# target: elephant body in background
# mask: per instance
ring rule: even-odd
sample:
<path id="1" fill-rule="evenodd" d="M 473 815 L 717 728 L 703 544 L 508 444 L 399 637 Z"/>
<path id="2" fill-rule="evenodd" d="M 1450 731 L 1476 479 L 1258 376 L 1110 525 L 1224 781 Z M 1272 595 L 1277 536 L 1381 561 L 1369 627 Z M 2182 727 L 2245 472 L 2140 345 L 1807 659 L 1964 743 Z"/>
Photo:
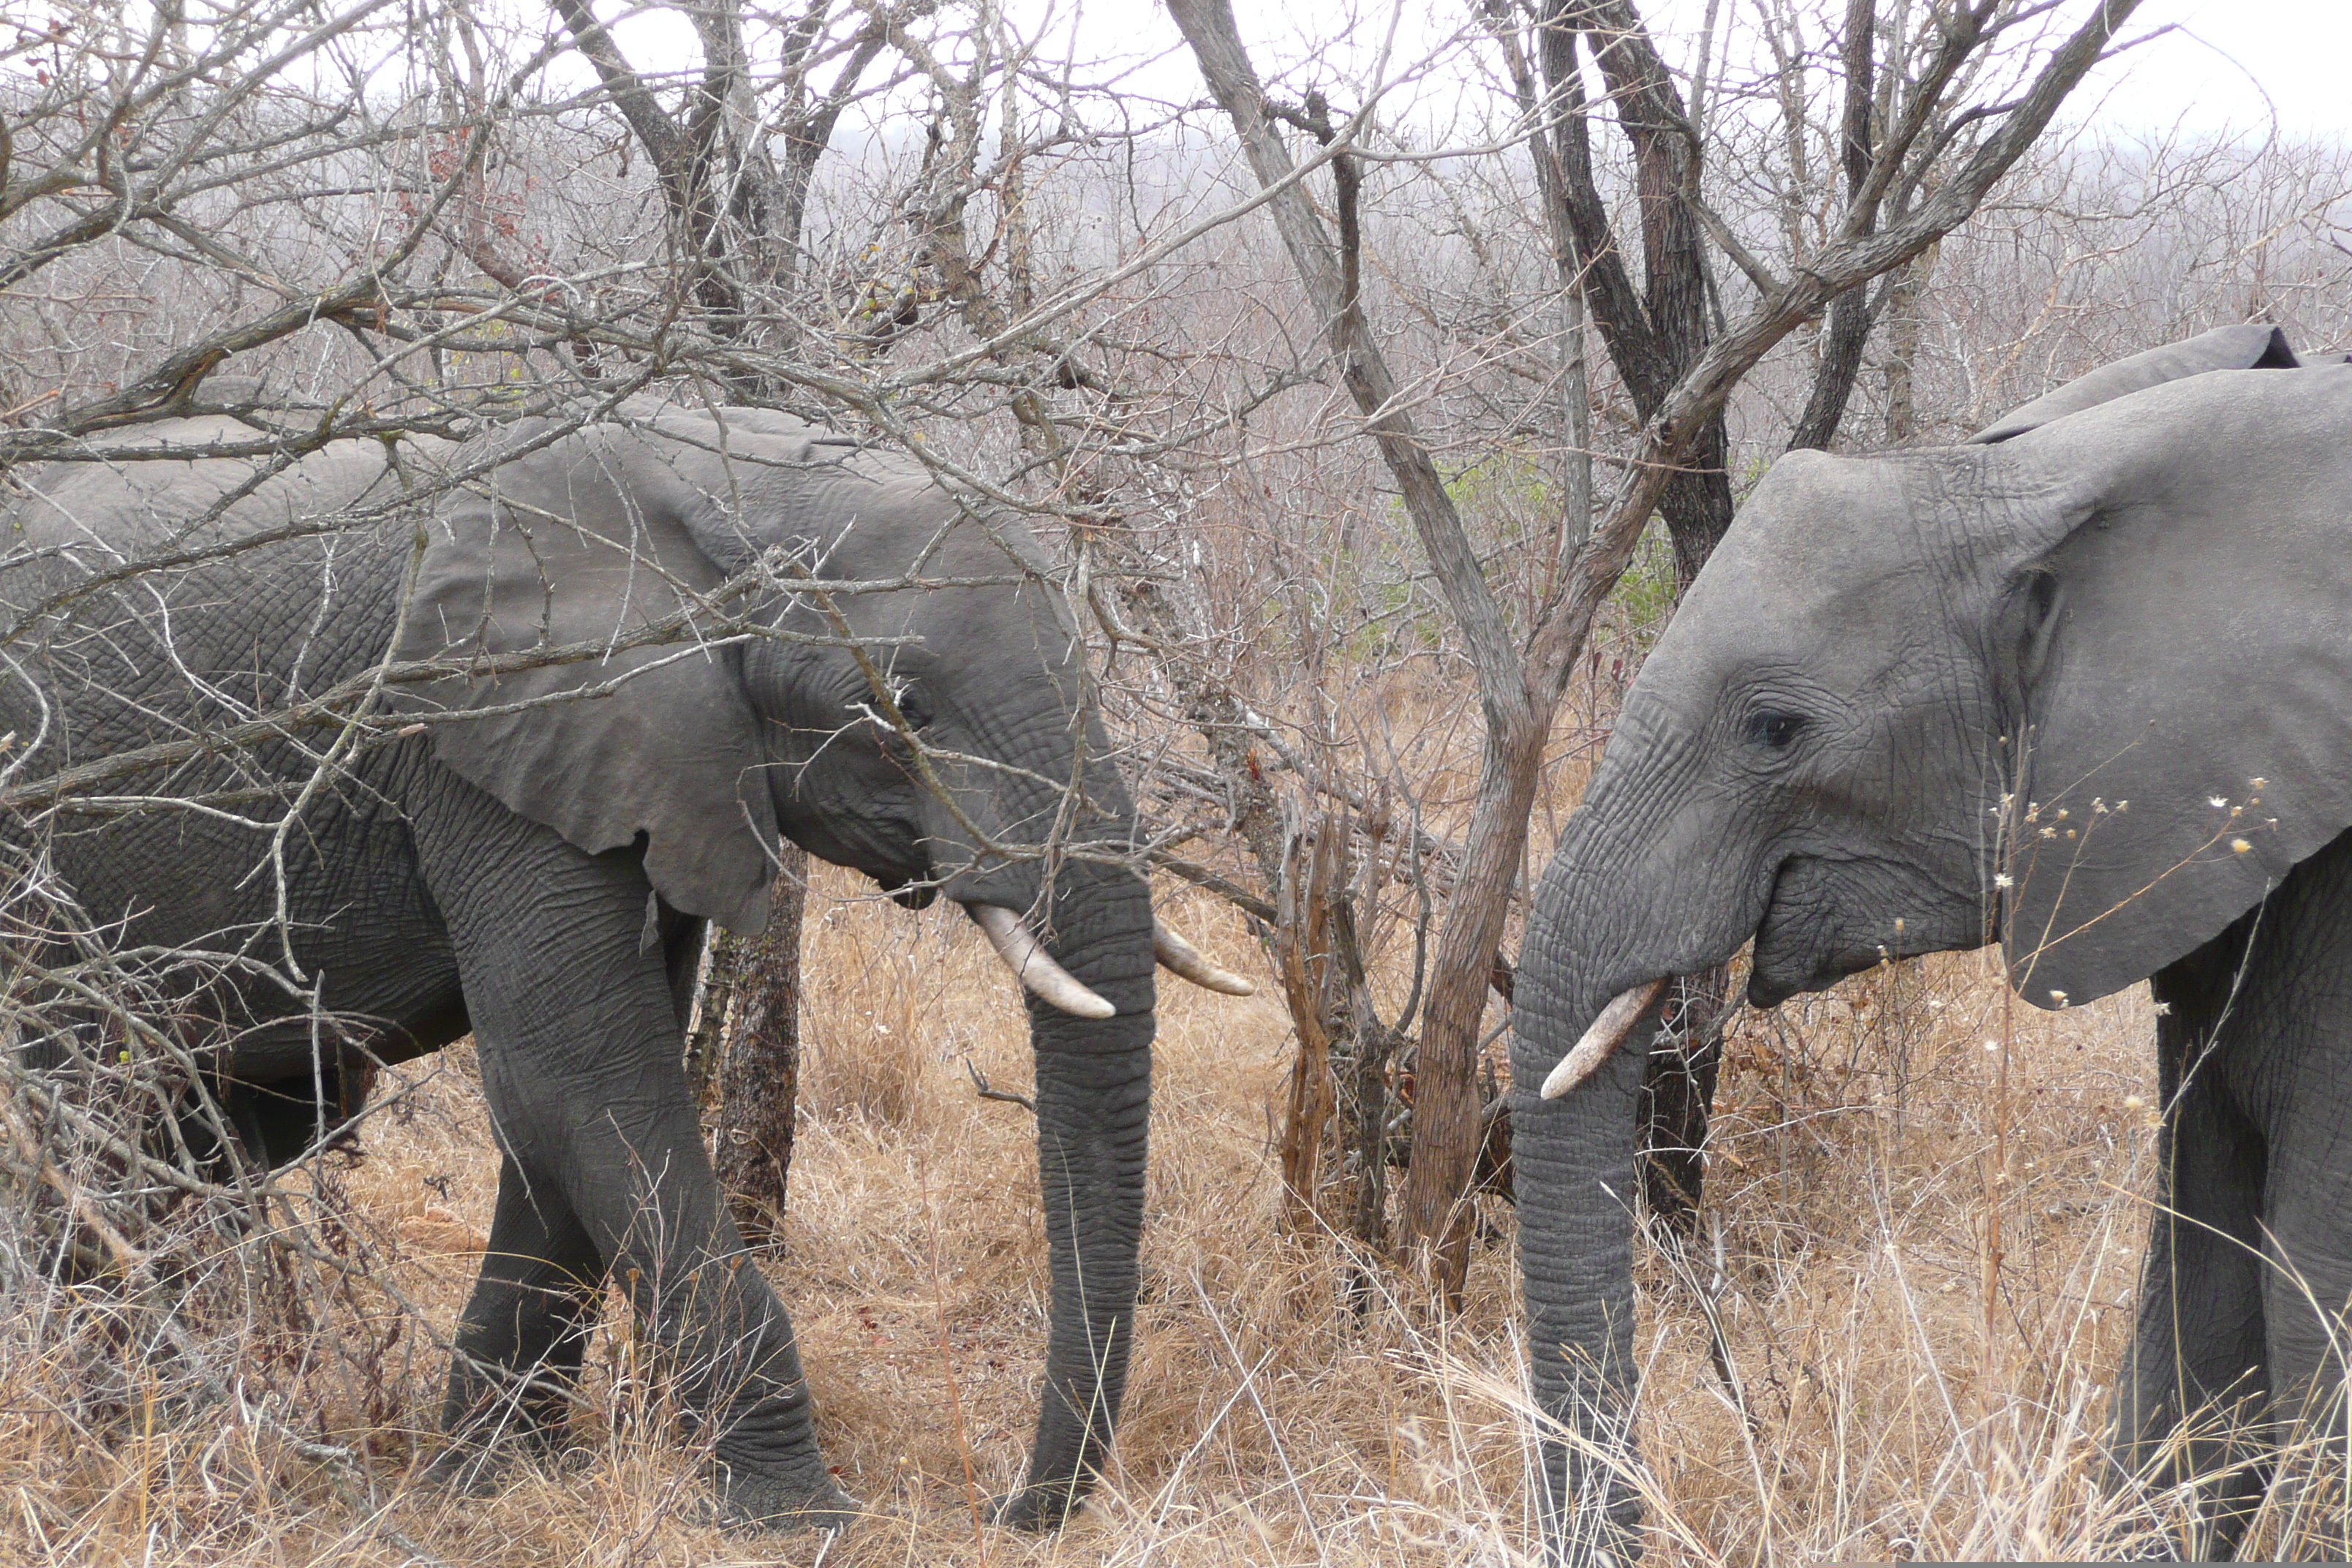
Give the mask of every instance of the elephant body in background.
<path id="1" fill-rule="evenodd" d="M 2352 366 L 2302 367 L 2273 328 L 2229 328 L 2111 365 L 2026 406 L 1962 446 L 1853 458 L 1795 452 L 1767 474 L 1629 690 L 1616 731 L 1535 898 L 1521 963 L 1514 1049 L 1514 1145 L 1534 1384 L 1540 1404 L 1595 1446 L 1549 1445 L 1543 1473 L 1548 1538 L 1570 1559 L 1633 1553 L 1637 1505 L 1622 1476 L 1634 1386 L 1630 1244 L 1634 1111 L 1660 979 L 1707 970 L 1753 942 L 1749 1000 L 1763 1007 L 1898 956 L 2001 942 L 2017 992 L 2041 1007 L 2074 1006 L 2152 976 L 2164 1103 L 2163 1172 L 2135 1341 L 2116 1384 L 2111 1452 L 2117 1477 L 2210 1475 L 2247 1456 L 2219 1438 L 2166 1449 L 2185 1418 L 2277 1431 L 2340 1400 L 2346 1369 L 2331 1342 L 2352 1283 Z M 2206 1487 L 2202 1551 L 2231 1551 L 2263 1476 L 2252 1462 Z"/>
<path id="2" fill-rule="evenodd" d="M 356 1110 L 370 1069 L 474 1035 L 503 1164 L 485 1267 L 460 1323 L 446 1402 L 445 1473 L 471 1473 L 502 1434 L 560 1423 L 601 1283 L 619 1279 L 715 1447 L 723 1501 L 746 1521 L 838 1523 L 849 1508 L 819 1454 L 787 1313 L 748 1258 L 714 1181 L 679 1057 L 705 921 L 755 931 L 764 921 L 777 832 L 919 902 L 940 891 L 970 909 L 1063 1005 L 1030 999 L 1053 1291 L 1046 1386 L 1030 1473 L 1005 1516 L 1032 1525 L 1059 1521 L 1095 1477 L 1121 1395 L 1136 1281 L 1153 1024 L 1154 926 L 1144 882 L 1124 865 L 1134 812 L 1109 761 L 1069 612 L 1016 521 L 966 513 L 915 465 L 875 456 L 775 415 L 633 406 L 618 421 L 575 430 L 530 420 L 463 446 L 340 444 L 265 479 L 236 458 L 58 464 L 26 476 L 0 595 L 14 624 L 0 720 L 21 742 L 19 780 L 209 735 L 393 670 L 349 724 L 294 727 L 240 747 L 194 746 L 100 788 L 149 805 L 11 823 L 19 848 L 47 853 L 91 918 L 136 943 L 244 955 L 193 1000 L 237 1036 L 216 1086 L 244 1152 L 275 1163 L 300 1154 Z M 185 450 L 255 437 L 229 421 L 176 421 L 133 431 L 137 443 Z M 464 476 L 427 505 L 402 499 L 443 473 Z M 1027 845 L 1065 847 L 1050 880 Z M 316 1027 L 304 985 L 315 985 L 331 1025 Z"/>

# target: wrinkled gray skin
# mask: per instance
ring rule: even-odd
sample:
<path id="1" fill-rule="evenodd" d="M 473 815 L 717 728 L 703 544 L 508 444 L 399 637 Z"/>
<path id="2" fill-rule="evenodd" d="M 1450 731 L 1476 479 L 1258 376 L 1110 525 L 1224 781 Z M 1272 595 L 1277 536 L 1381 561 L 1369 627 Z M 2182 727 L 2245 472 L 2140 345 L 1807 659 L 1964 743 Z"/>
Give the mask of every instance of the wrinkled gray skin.
<path id="1" fill-rule="evenodd" d="M 1585 1083 L 1548 1102 L 1534 1091 L 1612 996 L 1658 976 L 1702 972 L 1754 942 L 1750 1002 L 1766 1007 L 1895 956 L 2003 942 L 2012 983 L 2037 1006 L 2075 1005 L 2152 976 L 2165 1110 L 2166 1202 L 2152 1236 L 2137 1338 L 2116 1380 L 2112 1451 L 2119 1478 L 2153 1463 L 2164 1436 L 2201 1406 L 2281 1423 L 2341 1383 L 2311 1300 L 2340 1306 L 2352 1282 L 2352 367 L 2301 368 L 2267 327 L 2215 332 L 2095 373 L 1959 447 L 1855 458 L 1791 453 L 1761 481 L 1631 689 L 1604 759 L 1539 888 L 1524 947 L 1514 1049 L 1514 1152 L 1534 1386 L 1541 1405 L 1623 1459 L 1635 1382 L 1629 1257 L 1635 1105 L 1654 1016 Z M 1610 1465 L 1547 1446 L 1546 1537 L 1568 1561 L 1638 1552 L 1638 1504 Z M 2210 1494 L 2200 1551 L 2228 1553 L 2260 1468 Z M 2189 1456 L 2200 1474 L 2232 1457 L 2208 1442 Z"/>
<path id="2" fill-rule="evenodd" d="M 648 647 L 551 668 L 396 689 L 383 726 L 572 693 L 670 658 L 607 694 L 450 724 L 366 752 L 309 806 L 285 847 L 294 956 L 352 1032 L 320 1062 L 296 999 L 260 983 L 214 1004 L 252 1028 L 222 1068 L 221 1094 L 247 1149 L 276 1163 L 299 1153 L 351 1110 L 365 1055 L 397 1062 L 472 1033 L 504 1163 L 485 1266 L 460 1324 L 446 1407 L 445 1476 L 478 1479 L 509 1433 L 552 1435 L 603 1279 L 623 1280 L 689 1413 L 714 1436 L 722 1501 L 739 1521 L 838 1524 L 850 1508 L 819 1453 L 787 1312 L 748 1259 L 712 1176 L 680 1064 L 681 1031 L 706 920 L 750 931 L 764 922 L 776 830 L 896 889 L 1024 910 L 1060 963 L 1118 1010 L 1094 1022 L 1030 1003 L 1052 1304 L 1045 1393 L 1029 1475 L 1003 1516 L 1034 1527 L 1058 1523 L 1094 1479 L 1122 1393 L 1137 1275 L 1154 1001 L 1150 911 L 1143 881 L 1127 870 L 1067 859 L 1048 899 L 1034 858 L 990 858 L 935 795 L 915 786 L 904 743 L 858 714 L 875 694 L 845 647 L 756 639 L 707 650 Z M 331 447 L 198 531 L 190 547 L 391 500 L 427 469 L 520 454 L 423 519 L 394 503 L 375 523 L 246 552 L 189 574 L 104 592 L 16 640 L 0 725 L 39 742 L 27 778 L 321 689 L 396 649 L 403 659 L 520 651 L 612 636 L 667 615 L 770 545 L 798 543 L 831 581 L 1017 574 L 1034 552 L 1015 524 L 972 522 L 913 465 L 870 456 L 778 416 L 636 410 L 641 430 L 603 426 L 526 454 L 548 427 L 526 423 L 462 450 L 403 446 L 399 475 L 375 443 Z M 1127 844 L 1133 818 L 1086 692 L 1082 652 L 1059 589 L 1034 576 L 1023 583 L 838 598 L 857 635 L 919 639 L 876 650 L 929 746 L 1034 774 L 938 760 L 966 820 L 1003 846 L 1044 841 L 1078 768 L 1090 808 L 1067 815 L 1066 839 Z M 126 940 L 280 954 L 266 835 L 195 812 L 163 810 L 111 821 L 55 820 L 55 860 L 97 921 L 129 920 Z M 13 519 L 38 559 L 0 578 L 0 597 L 20 609 L 163 542 L 249 471 L 238 462 L 60 465 L 24 477 L 37 493 Z M 162 795 L 307 779 L 309 768 L 285 746 L 108 787 Z M 772 593 L 748 605 L 755 619 L 796 634 L 835 635 L 817 608 Z M 188 421 L 141 428 L 141 442 L 251 438 L 237 426 Z"/>

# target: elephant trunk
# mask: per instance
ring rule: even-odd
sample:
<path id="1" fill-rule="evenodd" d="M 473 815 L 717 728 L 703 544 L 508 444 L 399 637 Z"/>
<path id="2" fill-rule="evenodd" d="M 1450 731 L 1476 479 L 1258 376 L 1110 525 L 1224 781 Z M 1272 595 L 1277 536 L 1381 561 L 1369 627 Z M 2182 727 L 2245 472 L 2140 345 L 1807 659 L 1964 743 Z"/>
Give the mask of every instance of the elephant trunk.
<path id="1" fill-rule="evenodd" d="M 1635 1455 L 1630 1425 L 1637 1380 L 1633 1358 L 1634 1299 L 1631 1269 L 1637 1103 L 1656 1019 L 1645 1018 L 1586 1079 L 1557 1099 L 1543 1099 L 1535 1089 L 1608 1000 L 1607 986 L 1539 958 L 1521 964 L 1514 1022 L 1512 1100 L 1513 1155 L 1522 1278 L 1533 1394 L 1546 1422 L 1538 1489 L 1545 1536 L 1568 1563 L 1631 1558 L 1641 1509 L 1628 1472 Z"/>
<path id="2" fill-rule="evenodd" d="M 1045 1529 L 1059 1524 L 1082 1499 L 1100 1471 L 1118 1410 L 1131 1344 L 1145 1182 L 1154 997 L 1153 921 L 1145 883 L 1126 870 L 1076 861 L 1062 868 L 1045 935 L 1055 960 L 1087 989 L 1116 1005 L 1116 1015 L 1095 1020 L 1061 1011 L 1034 994 L 1027 998 L 1035 1055 L 1035 1096 L 1041 1191 L 1050 1254 L 1051 1318 L 1043 1401 L 1028 1474 L 1000 1516 L 1008 1523 Z"/>
<path id="3" fill-rule="evenodd" d="M 1523 947 L 1514 1008 L 1512 1126 L 1520 1257 L 1534 1396 L 1547 1422 L 1538 1493 L 1546 1536 L 1563 1563 L 1628 1562 L 1639 1554 L 1632 1417 L 1638 1379 L 1633 1358 L 1634 1294 L 1631 1271 L 1639 1098 L 1659 1020 L 1660 979 L 1701 972 L 1736 952 L 1758 921 L 1755 892 L 1741 893 L 1720 845 L 1663 829 L 1674 795 L 1654 777 L 1603 763 L 1537 891 Z"/>

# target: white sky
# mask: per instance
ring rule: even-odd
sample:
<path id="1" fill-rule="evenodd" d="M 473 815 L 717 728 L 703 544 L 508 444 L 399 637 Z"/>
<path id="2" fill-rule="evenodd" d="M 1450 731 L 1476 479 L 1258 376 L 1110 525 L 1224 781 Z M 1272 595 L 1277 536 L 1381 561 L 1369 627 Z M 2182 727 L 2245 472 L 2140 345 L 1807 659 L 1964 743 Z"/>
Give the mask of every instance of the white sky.
<path id="1" fill-rule="evenodd" d="M 2173 29 L 2105 68 L 2105 90 L 2084 99 L 2095 120 L 2134 130 L 2180 124 L 2192 131 L 2262 132 L 2273 122 L 2285 135 L 2342 139 L 2352 134 L 2352 79 L 2347 79 L 2347 61 L 2352 59 L 2352 0 L 2147 0 L 2133 18 L 2132 32 L 2143 33 L 2169 25 Z"/>
<path id="2" fill-rule="evenodd" d="M 2158 36 L 2105 67 L 2077 94 L 2068 116 L 2119 130 L 2151 131 L 2177 126 L 2195 133 L 2352 137 L 2352 85 L 2347 85 L 2347 61 L 2352 61 L 2352 0 L 2144 0 L 2126 37 Z M 1361 78 L 1393 19 L 1400 64 L 1454 29 L 1476 0 L 1299 0 L 1266 5 L 1239 0 L 1236 15 L 1264 68 L 1282 59 L 1318 61 L 1328 81 Z M 1065 48 L 1075 19 L 1080 52 L 1087 59 L 1135 61 L 1134 86 L 1151 96 L 1181 101 L 1202 96 L 1196 73 L 1163 6 L 1153 0 L 1007 0 L 1023 33 L 1045 32 L 1050 56 Z M 696 56 L 691 32 L 677 13 L 646 5 L 614 28 L 635 64 L 651 72 L 685 68 Z M 1686 66 L 1706 0 L 1637 0 L 1671 61 Z M 1724 16 L 1748 15 L 1748 0 L 1717 0 Z M 611 17 L 635 8 L 606 0 L 598 10 Z M 2070 6 L 2063 19 L 2070 28 L 2081 13 Z"/>

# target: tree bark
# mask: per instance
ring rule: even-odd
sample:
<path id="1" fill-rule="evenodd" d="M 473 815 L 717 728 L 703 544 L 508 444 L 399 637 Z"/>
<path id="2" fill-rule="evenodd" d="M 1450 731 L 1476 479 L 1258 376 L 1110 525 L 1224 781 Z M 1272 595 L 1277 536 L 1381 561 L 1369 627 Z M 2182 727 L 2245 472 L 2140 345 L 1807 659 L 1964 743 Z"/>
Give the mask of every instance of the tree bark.
<path id="1" fill-rule="evenodd" d="M 772 889 L 771 923 L 758 938 L 720 937 L 737 950 L 728 992 L 714 984 L 707 988 L 703 1006 L 722 1011 L 724 1041 L 716 1064 L 718 1103 L 714 1131 L 714 1163 L 740 1228 L 753 1244 L 775 1245 L 784 1210 L 795 1129 L 801 988 L 801 950 L 808 861 L 805 852 L 787 842 L 782 851 L 782 868 Z M 714 981 L 719 965 L 714 954 Z"/>
<path id="2" fill-rule="evenodd" d="M 1917 428 L 1914 373 L 1922 333 L 1916 304 L 1934 268 L 1937 252 L 1933 247 L 1890 278 L 1886 300 L 1881 312 L 1888 323 L 1887 355 L 1884 367 L 1885 408 L 1885 444 L 1890 447 L 1906 445 L 1916 437 Z"/>
<path id="3" fill-rule="evenodd" d="M 1836 436 L 1861 366 L 1864 350 L 1874 320 L 1864 285 L 1857 285 L 1840 295 L 1832 304 L 1826 338 L 1807 403 L 1789 443 L 1789 449 L 1828 449 Z M 1845 79 L 1841 152 L 1849 203 L 1862 202 L 1873 164 L 1874 0 L 1849 0 L 1843 52 Z M 1875 232 L 1875 203 L 1862 209 L 1863 233 Z"/>
<path id="4" fill-rule="evenodd" d="M 1641 419 L 1649 421 L 1710 342 L 1706 303 L 1708 284 L 1701 228 L 1684 195 L 1698 186 L 1697 139 L 1671 76 L 1630 0 L 1547 0 L 1537 52 L 1552 115 L 1548 181 L 1539 180 L 1539 193 L 1559 209 L 1550 221 L 1572 244 L 1573 266 L 1563 285 L 1590 289 L 1593 320 Z M 1677 584 L 1686 588 L 1728 527 L 1735 509 L 1727 468 L 1727 430 L 1720 410 L 1702 421 L 1657 504 L 1674 547 Z M 1634 150 L 1644 285 L 1637 292 L 1594 177 L 1582 79 L 1574 56 L 1580 36 L 1603 73 L 1621 128 Z"/>
<path id="5" fill-rule="evenodd" d="M 1685 1239 L 1695 1233 L 1703 1193 L 1705 1153 L 1712 1103 L 1720 1068 L 1724 1026 L 1731 1008 L 1727 1003 L 1728 968 L 1720 965 L 1707 973 L 1680 978 L 1673 986 L 1650 1057 L 1638 1113 L 1642 1131 L 1637 1161 L 1645 1202 L 1652 1215 Z"/>

